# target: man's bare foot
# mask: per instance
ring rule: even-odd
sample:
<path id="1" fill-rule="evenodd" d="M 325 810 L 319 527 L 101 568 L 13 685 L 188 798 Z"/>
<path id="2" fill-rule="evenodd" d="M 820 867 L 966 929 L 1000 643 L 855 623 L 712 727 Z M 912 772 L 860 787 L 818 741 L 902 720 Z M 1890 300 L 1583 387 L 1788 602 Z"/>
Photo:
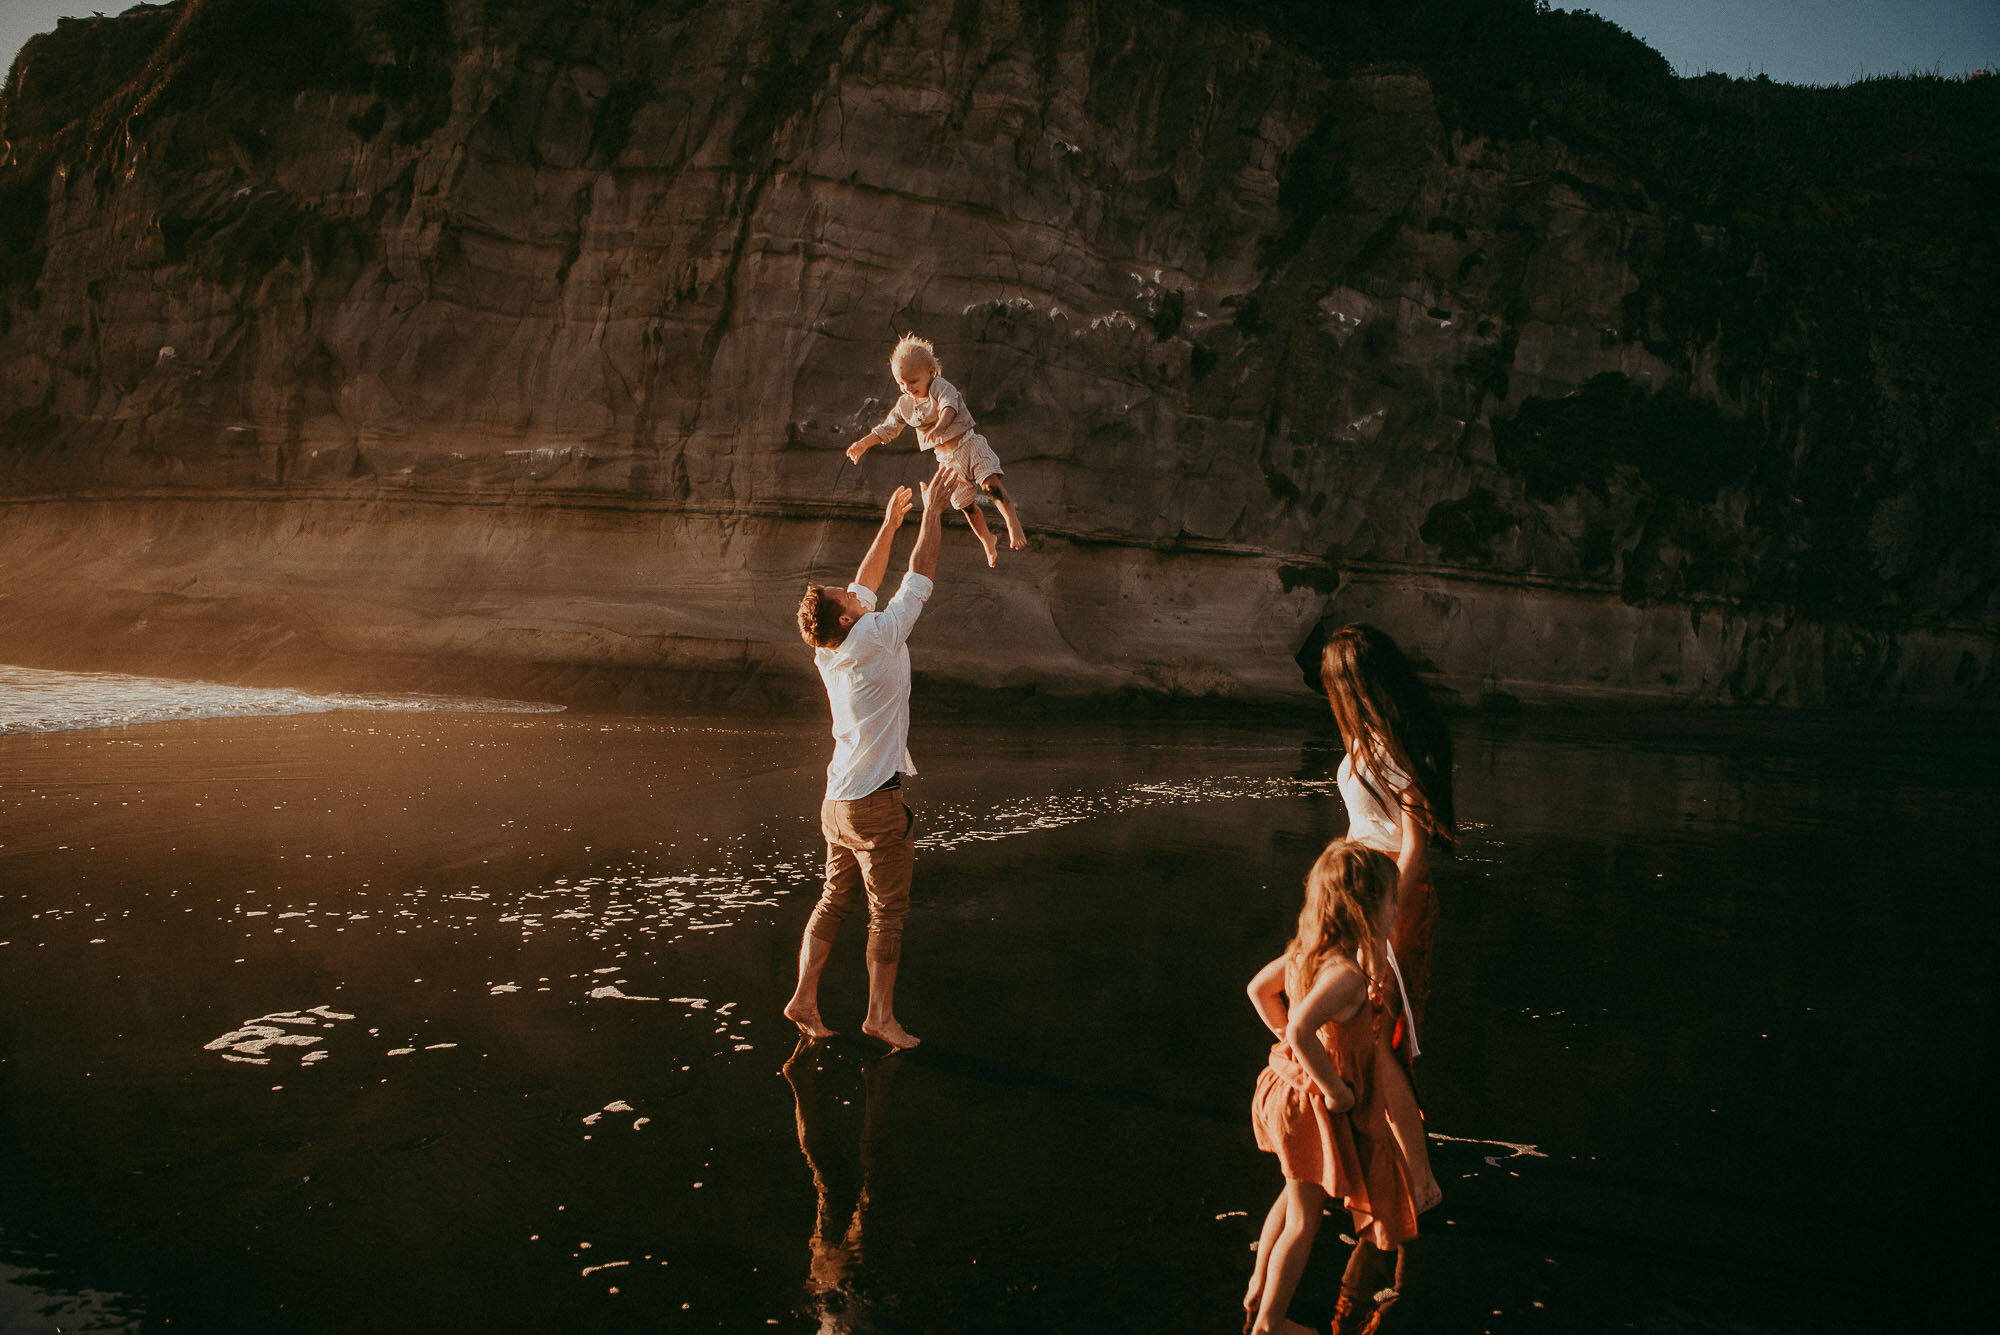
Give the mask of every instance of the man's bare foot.
<path id="1" fill-rule="evenodd" d="M 863 1022 L 862 1031 L 869 1036 L 883 1042 L 893 1049 L 900 1051 L 911 1049 L 919 1045 L 920 1040 L 903 1028 L 899 1022 L 892 1019 L 878 1026 L 872 1022 Z"/>
<path id="2" fill-rule="evenodd" d="M 834 1036 L 836 1032 L 824 1023 L 816 1004 L 810 1004 L 794 999 L 784 1007 L 783 1013 L 787 1019 L 794 1023 L 805 1038 L 814 1039 Z"/>

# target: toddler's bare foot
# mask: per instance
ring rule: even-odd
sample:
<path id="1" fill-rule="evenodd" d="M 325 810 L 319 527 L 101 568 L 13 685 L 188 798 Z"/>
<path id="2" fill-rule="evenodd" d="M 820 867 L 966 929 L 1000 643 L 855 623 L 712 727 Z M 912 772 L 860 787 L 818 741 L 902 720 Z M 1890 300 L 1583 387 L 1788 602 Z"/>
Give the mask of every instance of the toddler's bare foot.
<path id="1" fill-rule="evenodd" d="M 1025 550 L 1028 546 L 1028 539 L 1017 509 L 1010 500 L 1003 497 L 998 499 L 998 509 L 1007 531 L 1010 547 L 1015 550 Z"/>
<path id="2" fill-rule="evenodd" d="M 997 544 L 990 537 L 981 536 L 981 542 L 984 549 L 989 568 L 997 567 L 998 549 Z"/>
<path id="3" fill-rule="evenodd" d="M 864 1022 L 862 1029 L 864 1033 L 883 1042 L 896 1050 L 907 1050 L 918 1046 L 920 1040 L 909 1033 L 896 1020 L 892 1019 L 880 1025 L 871 1022 Z"/>
<path id="4" fill-rule="evenodd" d="M 795 999 L 787 1004 L 782 1011 L 785 1017 L 796 1025 L 805 1038 L 814 1039 L 834 1036 L 836 1032 L 824 1024 L 816 1004 L 808 1004 Z"/>

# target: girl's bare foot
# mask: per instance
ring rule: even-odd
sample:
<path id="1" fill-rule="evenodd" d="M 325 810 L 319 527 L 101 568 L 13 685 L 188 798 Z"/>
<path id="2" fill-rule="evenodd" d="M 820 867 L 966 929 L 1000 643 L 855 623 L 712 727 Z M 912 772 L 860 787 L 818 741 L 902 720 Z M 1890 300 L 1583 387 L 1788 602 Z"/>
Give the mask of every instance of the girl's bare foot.
<path id="1" fill-rule="evenodd" d="M 1313 1329 L 1288 1318 L 1280 1318 L 1268 1327 L 1252 1325 L 1253 1335 L 1317 1335 Z"/>
<path id="2" fill-rule="evenodd" d="M 909 1033 L 896 1020 L 892 1019 L 880 1025 L 865 1021 L 861 1028 L 864 1033 L 883 1042 L 893 1049 L 900 1051 L 914 1048 L 920 1043 L 919 1039 Z"/>
<path id="3" fill-rule="evenodd" d="M 836 1032 L 825 1024 L 816 1005 L 801 1002 L 795 999 L 784 1006 L 783 1013 L 786 1018 L 795 1024 L 805 1038 L 814 1039 L 834 1036 Z"/>

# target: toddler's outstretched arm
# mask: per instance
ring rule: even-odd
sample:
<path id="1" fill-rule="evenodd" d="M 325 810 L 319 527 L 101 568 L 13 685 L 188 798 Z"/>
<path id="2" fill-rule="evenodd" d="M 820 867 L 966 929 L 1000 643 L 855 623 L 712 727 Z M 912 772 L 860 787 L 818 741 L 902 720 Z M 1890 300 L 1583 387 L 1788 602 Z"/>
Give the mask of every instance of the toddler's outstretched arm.
<path id="1" fill-rule="evenodd" d="M 875 432 L 871 432 L 851 443 L 844 452 L 851 463 L 858 464 L 868 451 L 883 441 Z"/>

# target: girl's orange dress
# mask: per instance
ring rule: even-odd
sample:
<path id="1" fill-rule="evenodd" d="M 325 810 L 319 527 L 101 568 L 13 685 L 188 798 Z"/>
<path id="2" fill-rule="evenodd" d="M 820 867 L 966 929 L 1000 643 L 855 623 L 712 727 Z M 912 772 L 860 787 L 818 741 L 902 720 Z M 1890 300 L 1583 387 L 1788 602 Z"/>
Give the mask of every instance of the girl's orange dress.
<path id="1" fill-rule="evenodd" d="M 1323 1026 L 1319 1033 L 1339 1076 L 1355 1091 L 1356 1105 L 1346 1113 L 1331 1113 L 1317 1096 L 1309 1075 L 1286 1042 L 1274 1044 L 1253 1096 L 1253 1127 L 1259 1148 L 1277 1155 L 1285 1179 L 1317 1184 L 1352 1213 L 1356 1235 L 1387 1251 L 1417 1236 L 1417 1216 L 1441 1200 L 1441 1192 L 1429 1166 L 1422 1115 L 1405 1068 L 1390 1046 L 1391 1022 L 1373 998 L 1345 1022 Z"/>

